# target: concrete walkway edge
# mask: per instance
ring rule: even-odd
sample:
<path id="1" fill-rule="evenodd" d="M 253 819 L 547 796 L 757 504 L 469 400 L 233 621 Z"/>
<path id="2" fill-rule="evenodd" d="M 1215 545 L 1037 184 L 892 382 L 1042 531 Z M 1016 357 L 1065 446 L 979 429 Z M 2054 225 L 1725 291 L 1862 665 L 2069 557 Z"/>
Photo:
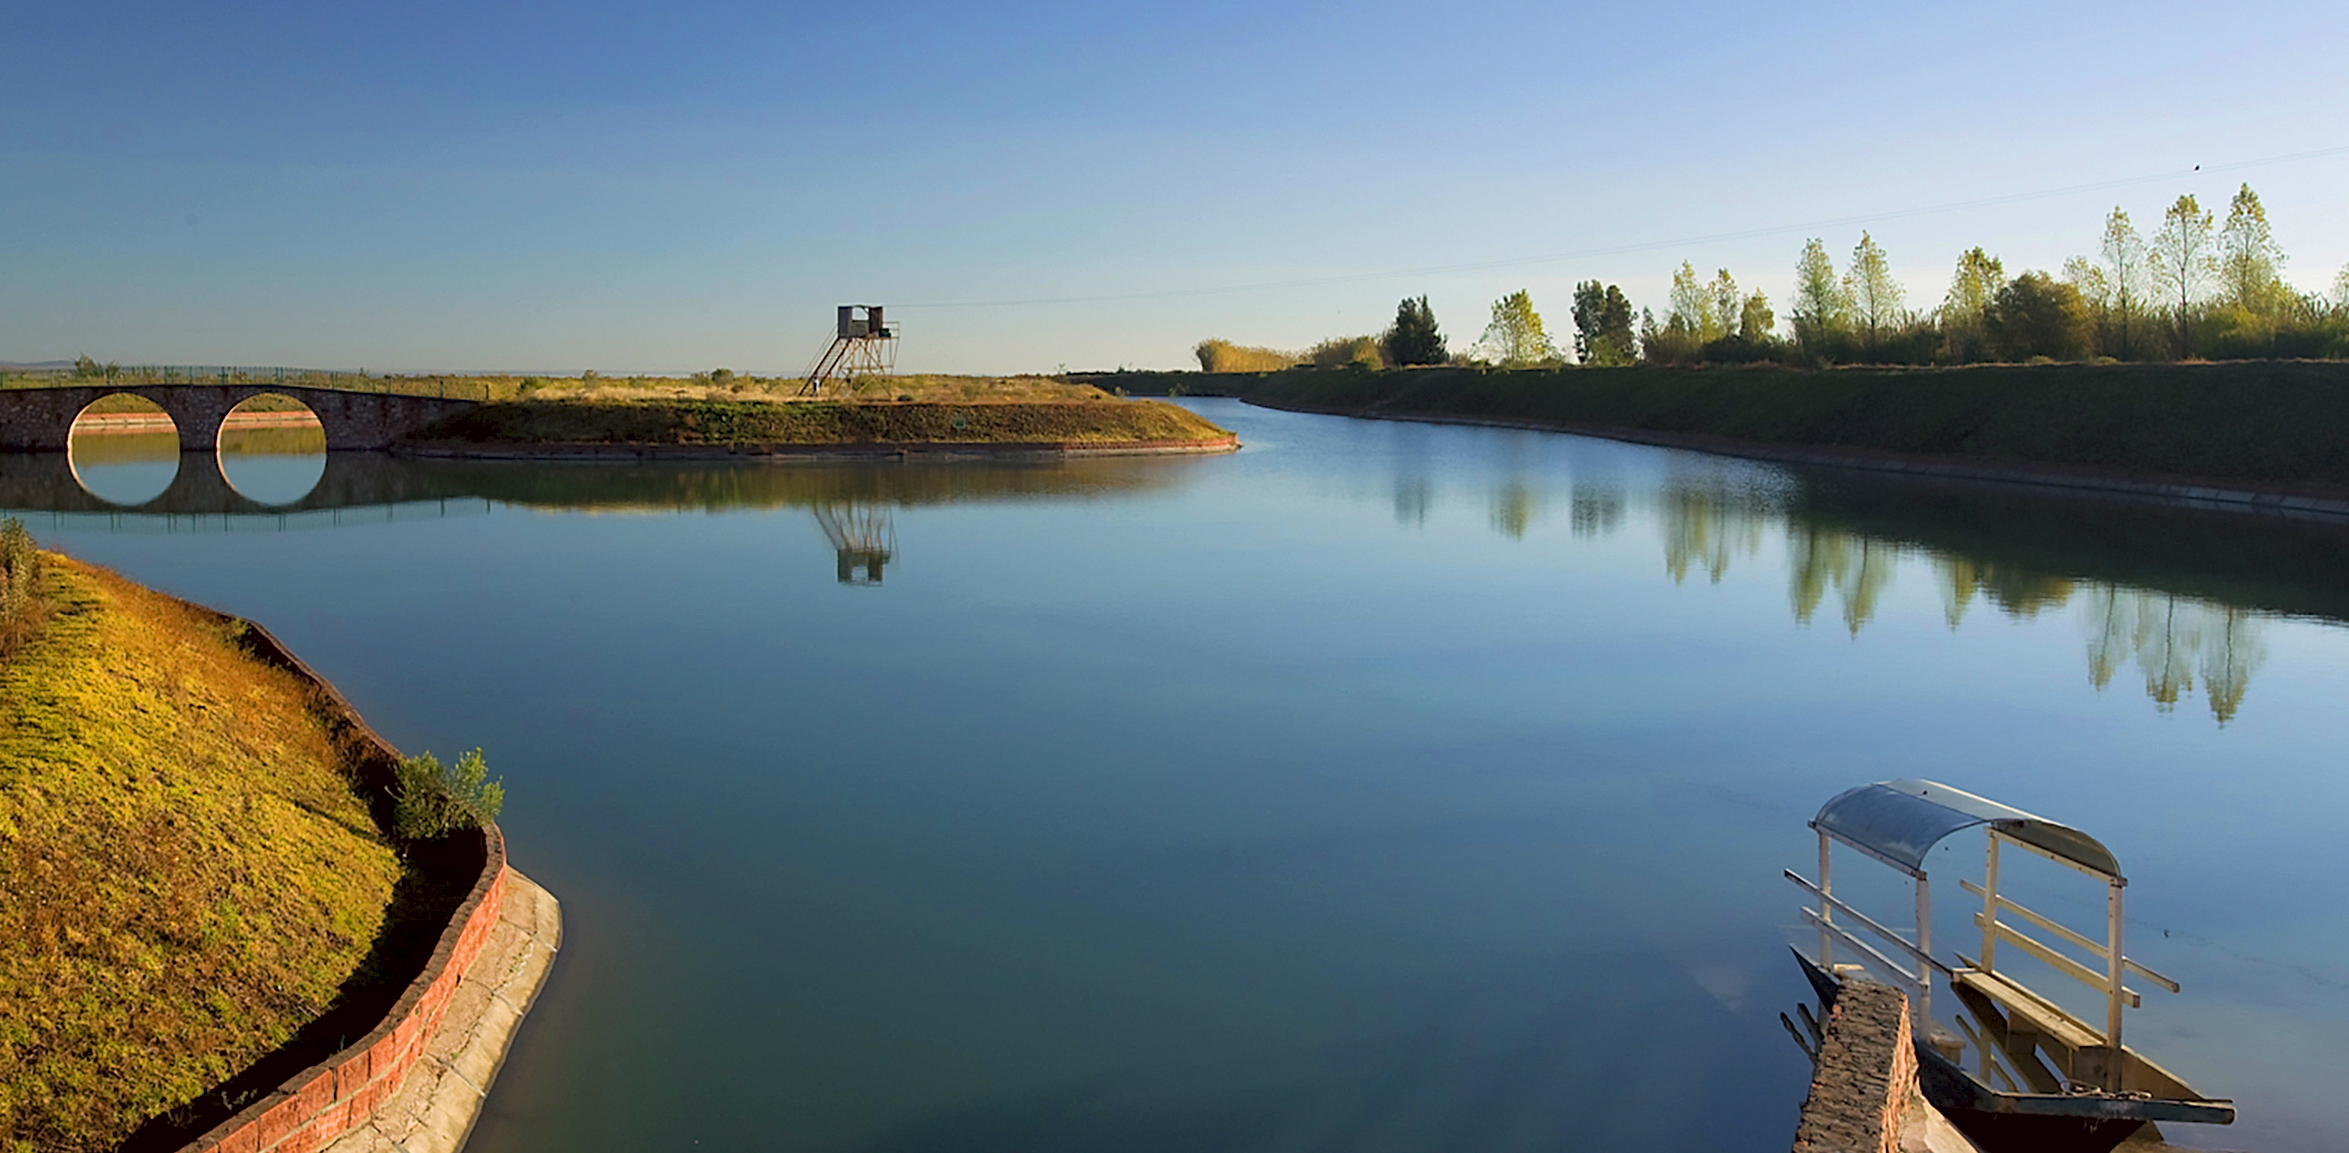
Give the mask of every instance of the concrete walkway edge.
<path id="1" fill-rule="evenodd" d="M 379 1105 L 367 1122 L 344 1133 L 327 1148 L 328 1153 L 455 1153 L 465 1145 L 523 1018 L 543 986 L 561 942 L 560 902 L 536 883 L 509 868 L 506 894 L 499 921 L 462 979 L 437 1032 L 397 1093 Z"/>

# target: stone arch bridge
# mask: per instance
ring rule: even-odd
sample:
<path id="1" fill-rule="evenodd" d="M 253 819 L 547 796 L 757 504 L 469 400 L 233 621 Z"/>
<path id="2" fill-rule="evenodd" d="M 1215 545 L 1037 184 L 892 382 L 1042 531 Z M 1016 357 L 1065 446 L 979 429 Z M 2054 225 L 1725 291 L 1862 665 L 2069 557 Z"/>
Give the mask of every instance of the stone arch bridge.
<path id="1" fill-rule="evenodd" d="M 476 401 L 433 396 L 303 386 L 265 381 L 228 383 L 76 383 L 0 390 L 0 452 L 66 452 L 75 418 L 90 405 L 103 397 L 126 392 L 157 403 L 174 420 L 184 454 L 216 452 L 223 422 L 230 411 L 248 399 L 265 394 L 284 395 L 305 404 L 323 425 L 327 451 L 386 450 L 409 434 L 441 418 L 474 407 Z"/>

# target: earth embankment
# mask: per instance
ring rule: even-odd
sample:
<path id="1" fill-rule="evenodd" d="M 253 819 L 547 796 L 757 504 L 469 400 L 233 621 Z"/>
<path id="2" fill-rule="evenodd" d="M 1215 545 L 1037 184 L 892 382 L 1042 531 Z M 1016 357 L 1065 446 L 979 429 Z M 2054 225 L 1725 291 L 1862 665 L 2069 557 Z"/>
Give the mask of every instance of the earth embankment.
<path id="1" fill-rule="evenodd" d="M 1224 385 L 1249 402 L 1288 410 L 1375 417 L 1458 420 L 1593 433 L 1732 453 L 1787 457 L 1787 450 L 1806 450 L 1820 463 L 1942 463 L 1981 468 L 1985 473 L 2093 483 L 2098 478 L 2166 485 L 2213 481 L 2255 491 L 2349 494 L 2349 363 L 2272 361 L 2195 364 L 1984 365 L 1936 369 L 1582 368 L 1506 371 L 1451 367 L 1387 371 L 1295 370 Z"/>
<path id="2" fill-rule="evenodd" d="M 404 867 L 353 776 L 309 683 L 250 651 L 241 625 L 56 554 L 44 554 L 40 575 L 50 610 L 36 635 L 0 659 L 0 1128 L 5 1149 L 112 1150 L 142 1126 L 172 1128 L 172 1117 L 294 1039 L 317 1020 L 395 974 L 400 924 L 432 917 L 430 887 Z"/>
<path id="3" fill-rule="evenodd" d="M 409 439 L 410 450 L 462 455 L 520 448 L 559 449 L 570 446 L 640 446 L 650 448 L 749 448 L 763 451 L 920 448 L 1114 450 L 1118 449 L 1215 451 L 1235 446 L 1233 434 L 1177 406 L 1151 401 L 1096 400 L 1063 403 L 799 401 L 664 398 L 648 399 L 525 401 L 486 404 L 431 425 Z"/>

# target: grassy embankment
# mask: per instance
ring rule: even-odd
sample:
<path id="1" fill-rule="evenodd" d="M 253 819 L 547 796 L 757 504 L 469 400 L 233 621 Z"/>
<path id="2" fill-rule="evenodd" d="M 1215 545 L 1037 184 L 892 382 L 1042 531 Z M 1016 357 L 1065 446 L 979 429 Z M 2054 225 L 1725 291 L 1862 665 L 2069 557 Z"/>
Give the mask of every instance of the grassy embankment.
<path id="1" fill-rule="evenodd" d="M 42 554 L 29 637 L 0 656 L 0 1151 L 113 1149 L 143 1123 L 167 1115 L 284 1044 L 351 990 L 374 984 L 387 920 L 398 920 L 404 867 L 342 769 L 336 746 L 299 679 L 248 654 L 234 631 L 214 618 L 107 573 L 53 554 Z"/>
<path id="2" fill-rule="evenodd" d="M 682 376 L 643 375 L 611 376 L 589 372 L 576 376 L 509 374 L 378 374 L 336 373 L 236 378 L 236 383 L 385 391 L 493 402 L 514 400 L 635 397 L 641 399 L 787 399 L 797 395 L 804 381 L 799 377 L 746 375 L 722 369 Z M 841 395 L 858 400 L 966 401 L 980 399 L 1044 401 L 1080 399 L 1094 391 L 1056 377 L 894 374 L 851 381 Z M 78 375 L 68 371 L 0 372 L 0 389 L 109 385 L 129 390 L 145 379 L 133 370 L 116 377 Z M 147 403 L 130 396 L 110 396 L 92 408 L 96 412 L 154 411 Z M 240 406 L 247 411 L 293 411 L 299 402 L 262 396 Z M 181 383 L 212 383 L 208 374 L 191 378 L 184 373 L 170 378 Z"/>
<path id="3" fill-rule="evenodd" d="M 411 440 L 497 444 L 776 445 L 815 446 L 959 444 L 1059 444 L 1108 446 L 1147 442 L 1216 440 L 1230 434 L 1178 406 L 1148 401 L 1125 401 L 1088 389 L 1093 398 L 1044 402 L 994 399 L 967 401 L 785 401 L 754 399 L 592 397 L 491 403 L 442 421 L 415 434 Z"/>
<path id="4" fill-rule="evenodd" d="M 445 383 L 451 396 L 480 396 L 486 400 L 725 400 L 795 399 L 804 381 L 798 378 L 746 376 L 717 372 L 683 377 L 638 376 L 622 377 L 589 376 L 576 378 L 489 376 L 406 378 L 425 388 Z M 905 374 L 865 378 L 849 383 L 840 398 L 859 401 L 968 402 L 978 401 L 1047 403 L 1107 399 L 1106 392 L 1048 377 L 1025 376 L 1003 377 L 926 374 Z"/>
<path id="5" fill-rule="evenodd" d="M 1988 365 L 1938 369 L 1631 368 L 1500 371 L 1448 368 L 1380 372 L 1303 370 L 1224 380 L 1224 390 L 1269 407 L 1360 415 L 1446 418 L 1708 437 L 1778 446 L 1926 455 L 1982 464 L 2033 466 L 2295 486 L 2349 488 L 2349 362 L 2257 361 L 2249 363 Z"/>

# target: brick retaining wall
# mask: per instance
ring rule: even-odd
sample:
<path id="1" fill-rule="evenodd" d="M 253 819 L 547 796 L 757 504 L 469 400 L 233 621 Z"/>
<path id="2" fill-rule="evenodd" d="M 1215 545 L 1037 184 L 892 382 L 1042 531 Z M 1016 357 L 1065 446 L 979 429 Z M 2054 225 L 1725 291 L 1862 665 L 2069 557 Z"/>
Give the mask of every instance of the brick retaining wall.
<path id="1" fill-rule="evenodd" d="M 492 824 L 470 834 L 480 839 L 480 868 L 465 899 L 459 904 L 426 963 L 381 1021 L 361 1038 L 292 1077 L 182 1149 L 187 1153 L 310 1153 L 369 1119 L 381 1103 L 392 1097 L 433 1038 L 465 974 L 500 919 L 508 877 L 502 833 Z M 388 794 L 399 753 L 370 728 L 341 694 L 260 625 L 214 612 L 215 617 L 248 630 L 247 640 L 258 657 L 284 668 L 311 684 L 345 757 L 360 771 L 363 788 Z"/>

